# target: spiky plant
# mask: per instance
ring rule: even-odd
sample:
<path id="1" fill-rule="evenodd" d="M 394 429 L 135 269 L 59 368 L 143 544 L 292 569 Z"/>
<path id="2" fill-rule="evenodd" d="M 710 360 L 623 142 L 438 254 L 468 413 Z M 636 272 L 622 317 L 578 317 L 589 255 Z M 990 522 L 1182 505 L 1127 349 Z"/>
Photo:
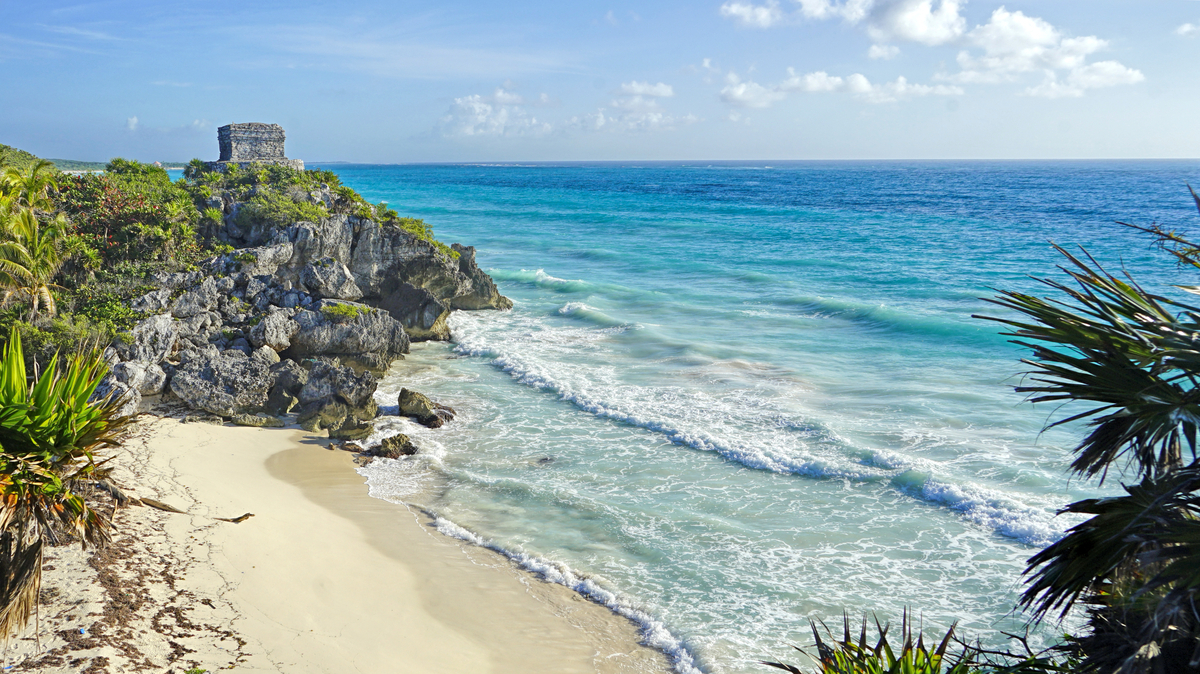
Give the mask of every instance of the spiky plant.
<path id="1" fill-rule="evenodd" d="M 109 519 L 91 507 L 77 491 L 78 485 L 94 476 L 102 462 L 97 460 L 96 451 L 118 444 L 118 434 L 130 421 L 116 415 L 123 401 L 113 397 L 92 401 L 93 394 L 108 370 L 99 347 L 92 346 L 64 358 L 56 356 L 31 382 L 27 376 L 19 332 L 13 329 L 0 361 L 0 636 L 6 636 L 26 625 L 36 605 L 41 579 L 42 548 L 46 542 L 55 543 L 63 533 L 75 536 L 85 545 L 98 545 L 108 540 Z"/>
<path id="2" fill-rule="evenodd" d="M 973 668 L 972 651 L 964 646 L 957 655 L 947 656 L 947 650 L 954 638 L 955 626 L 951 626 L 933 650 L 925 644 L 923 635 L 919 630 L 914 641 L 913 627 L 906 609 L 904 614 L 900 634 L 902 642 L 897 652 L 888 638 L 890 625 L 881 625 L 876 617 L 875 624 L 878 636 L 872 644 L 867 637 L 868 623 L 864 616 L 857 640 L 852 635 L 848 616 L 843 616 L 843 638 L 837 641 L 822 622 L 821 627 L 829 638 L 828 642 L 822 638 L 817 621 L 810 621 L 817 651 L 818 674 L 971 674 L 977 670 Z M 794 674 L 803 674 L 801 669 L 793 665 L 775 662 L 761 663 Z"/>
<path id="3" fill-rule="evenodd" d="M 1091 430 L 1074 451 L 1073 473 L 1102 482 L 1114 471 L 1134 479 L 1118 497 L 1078 501 L 1062 511 L 1090 516 L 1058 541 L 1030 558 L 1021 606 L 1030 610 L 1035 621 L 1067 614 L 1076 603 L 1086 604 L 1089 632 L 1072 641 L 1083 671 L 1126 674 L 1200 671 L 1200 457 L 1196 441 L 1200 427 L 1200 307 L 1149 292 L 1128 275 L 1112 275 L 1086 253 L 1079 258 L 1056 246 L 1068 262 L 1061 267 L 1075 285 L 1040 279 L 1059 296 L 1054 300 L 1006 290 L 993 302 L 1020 315 L 1016 318 L 981 317 L 1007 324 L 1016 343 L 1032 350 L 1032 356 L 1022 361 L 1032 368 L 1024 384 L 1016 388 L 1035 402 L 1069 403 L 1070 415 L 1050 425 L 1085 422 Z M 1138 227 L 1154 235 L 1182 264 L 1200 267 L 1200 248 L 1175 233 Z M 1183 290 L 1200 295 L 1200 287 L 1179 286 Z M 1200 209 L 1200 197 L 1191 193 Z"/>

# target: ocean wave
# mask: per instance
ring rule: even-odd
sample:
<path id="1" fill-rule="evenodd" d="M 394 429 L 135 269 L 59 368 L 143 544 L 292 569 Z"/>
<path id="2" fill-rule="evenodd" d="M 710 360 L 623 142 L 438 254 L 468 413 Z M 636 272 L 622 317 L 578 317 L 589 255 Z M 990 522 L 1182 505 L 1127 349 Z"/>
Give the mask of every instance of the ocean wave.
<path id="1" fill-rule="evenodd" d="M 689 397 L 687 404 L 703 422 L 686 423 L 678 400 L 671 406 L 656 401 L 678 399 L 679 392 L 647 393 L 647 389 L 593 381 L 573 385 L 562 376 L 563 366 L 539 361 L 537 350 L 526 342 L 508 348 L 489 339 L 488 329 L 470 329 L 478 319 L 452 317 L 457 354 L 488 358 L 520 384 L 555 394 L 561 399 L 590 414 L 659 433 L 669 441 L 701 451 L 713 452 L 725 459 L 752 469 L 822 479 L 843 479 L 859 482 L 887 482 L 913 497 L 959 512 L 967 520 L 1029 545 L 1044 546 L 1062 535 L 1054 525 L 1051 510 L 1029 506 L 1001 492 L 970 484 L 956 484 L 932 476 L 933 463 L 914 461 L 893 453 L 860 450 L 817 423 L 796 421 L 773 409 L 754 409 L 762 400 L 703 400 Z M 754 427 L 754 434 L 710 432 L 732 407 L 748 411 L 754 418 L 733 421 Z M 582 341 L 577 333 L 561 334 L 544 326 L 538 333 L 546 346 L 558 352 Z M 836 450 L 826 456 L 801 448 L 780 449 L 788 443 L 782 433 L 813 439 Z"/>
<path id="2" fill-rule="evenodd" d="M 779 305 L 791 307 L 810 318 L 836 318 L 854 322 L 865 326 L 903 333 L 933 336 L 943 340 L 947 338 L 991 343 L 1004 341 L 995 330 L 978 321 L 970 322 L 890 307 L 882 303 L 866 303 L 842 299 L 811 297 L 797 297 L 779 301 Z"/>
<path id="3" fill-rule="evenodd" d="M 490 275 L 497 281 L 507 281 L 531 284 L 541 288 L 564 293 L 589 292 L 599 289 L 596 285 L 580 279 L 574 280 L 559 278 L 546 273 L 543 269 L 533 270 L 522 269 L 518 271 L 493 270 L 489 270 Z"/>
<path id="4" fill-rule="evenodd" d="M 680 674 L 703 674 L 696 662 L 696 658 L 683 640 L 673 634 L 665 624 L 617 593 L 603 587 L 593 579 L 578 574 L 566 564 L 506 548 L 434 513 L 428 513 L 434 520 L 434 526 L 442 534 L 494 551 L 510 560 L 520 568 L 535 575 L 545 581 L 561 585 L 631 621 L 637 625 L 644 644 L 666 654 L 676 671 Z"/>
<path id="5" fill-rule="evenodd" d="M 558 309 L 557 314 L 578 319 L 606 328 L 615 328 L 619 327 L 627 328 L 632 326 L 608 315 L 596 308 L 581 302 L 571 302 Z"/>

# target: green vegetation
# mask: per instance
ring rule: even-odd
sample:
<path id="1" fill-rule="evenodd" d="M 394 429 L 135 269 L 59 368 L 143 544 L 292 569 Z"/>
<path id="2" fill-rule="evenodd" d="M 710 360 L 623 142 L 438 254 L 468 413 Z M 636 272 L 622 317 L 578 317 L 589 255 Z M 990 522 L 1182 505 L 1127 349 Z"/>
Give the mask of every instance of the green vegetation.
<path id="1" fill-rule="evenodd" d="M 825 627 L 831 643 L 823 640 L 815 622 L 810 623 L 816 643 L 820 674 L 973 674 L 979 671 L 973 664 L 971 648 L 961 648 L 957 655 L 948 656 L 947 651 L 954 637 L 954 626 L 950 628 L 935 648 L 931 650 L 925 643 L 922 634 L 918 633 L 914 642 L 911 622 L 906 612 L 901 630 L 902 643 L 898 654 L 893 648 L 888 638 L 889 627 L 876 623 L 878 637 L 873 645 L 867 641 L 867 622 L 864 617 L 857 642 L 852 636 L 848 617 L 843 620 L 844 631 L 842 641 L 836 641 Z M 795 674 L 802 674 L 802 670 L 792 665 L 774 662 L 762 663 Z"/>
<path id="2" fill-rule="evenodd" d="M 103 171 L 106 167 L 106 162 L 95 162 L 61 159 L 48 159 L 59 171 Z"/>
<path id="3" fill-rule="evenodd" d="M 329 320 L 336 322 L 342 322 L 353 319 L 368 310 L 351 304 L 342 304 L 327 304 L 321 308 L 322 314 Z"/>
<path id="4" fill-rule="evenodd" d="M 37 157 L 29 153 L 6 145 L 0 144 L 0 167 L 5 166 L 12 167 L 22 171 L 39 160 Z"/>
<path id="5" fill-rule="evenodd" d="M 108 539 L 110 522 L 105 514 L 90 507 L 78 490 L 82 482 L 100 477 L 101 469 L 94 452 L 117 444 L 116 436 L 129 421 L 115 416 L 123 400 L 109 398 L 95 402 L 90 399 L 107 370 L 100 348 L 95 345 L 77 350 L 73 356 L 51 359 L 42 371 L 29 380 L 19 332 L 13 332 L 0 358 L 0 630 L 6 637 L 25 625 L 35 610 L 40 586 L 43 545 L 70 534 L 85 544 L 99 545 Z"/>

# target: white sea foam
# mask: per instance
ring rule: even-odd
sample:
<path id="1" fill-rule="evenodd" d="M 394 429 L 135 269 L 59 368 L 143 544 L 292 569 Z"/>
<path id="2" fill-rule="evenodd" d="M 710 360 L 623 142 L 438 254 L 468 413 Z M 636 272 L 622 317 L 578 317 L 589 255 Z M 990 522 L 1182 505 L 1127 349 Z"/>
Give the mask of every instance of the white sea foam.
<path id="1" fill-rule="evenodd" d="M 678 637 L 661 621 L 655 618 L 648 612 L 637 607 L 633 601 L 611 590 L 605 588 L 594 579 L 578 575 L 566 564 L 522 552 L 510 550 L 472 532 L 440 516 L 434 515 L 435 528 L 441 533 L 496 552 L 507 558 L 523 569 L 546 581 L 561 585 L 635 623 L 645 644 L 666 654 L 672 663 L 674 670 L 680 674 L 702 674 L 692 653 L 684 642 Z"/>
<path id="2" fill-rule="evenodd" d="M 659 433 L 670 441 L 702 451 L 714 452 L 726 459 L 753 469 L 818 478 L 846 479 L 859 482 L 888 480 L 908 495 L 958 511 L 964 519 L 1030 545 L 1043 546 L 1061 537 L 1062 528 L 1056 525 L 1052 508 L 1031 506 L 1008 494 L 973 484 L 957 484 L 940 476 L 938 462 L 916 460 L 891 452 L 862 452 L 830 430 L 810 422 L 798 423 L 765 402 L 755 391 L 736 399 L 713 398 L 699 392 L 629 385 L 605 374 L 603 366 L 571 369 L 571 363 L 596 347 L 586 345 L 607 339 L 605 330 L 552 328 L 531 317 L 498 332 L 489 324 L 494 318 L 455 314 L 451 320 L 458 354 L 486 357 L 521 384 L 557 394 L 559 398 L 588 413 Z M 573 302 L 559 310 L 579 311 L 588 305 Z"/>

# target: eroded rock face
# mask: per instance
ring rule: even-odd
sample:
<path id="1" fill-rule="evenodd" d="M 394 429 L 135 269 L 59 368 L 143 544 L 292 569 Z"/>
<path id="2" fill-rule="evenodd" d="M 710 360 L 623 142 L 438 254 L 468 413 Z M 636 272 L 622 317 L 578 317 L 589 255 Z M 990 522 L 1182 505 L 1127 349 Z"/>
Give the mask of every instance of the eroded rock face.
<path id="1" fill-rule="evenodd" d="M 493 280 L 476 265 L 475 258 L 475 247 L 452 244 L 451 249 L 459 253 L 459 272 L 469 280 L 466 291 L 449 299 L 451 308 L 472 310 L 485 309 L 498 309 L 505 310 L 513 308 L 512 301 L 500 294 Z"/>
<path id="2" fill-rule="evenodd" d="M 158 314 L 142 320 L 131 331 L 132 340 L 128 343 L 115 342 L 122 359 L 150 363 L 158 363 L 168 358 L 175 350 L 179 334 L 179 329 L 171 314 Z"/>
<path id="3" fill-rule="evenodd" d="M 414 417 L 420 423 L 430 428 L 438 428 L 454 418 L 456 412 L 450 407 L 434 402 L 424 395 L 403 387 L 398 397 L 399 413 L 404 416 Z"/>
<path id="4" fill-rule="evenodd" d="M 364 296 L 346 265 L 330 257 L 325 257 L 304 266 L 300 273 L 300 281 L 314 297 L 344 300 L 356 300 Z"/>
<path id="5" fill-rule="evenodd" d="M 173 393 L 194 409 L 200 409 L 225 417 L 243 413 L 256 413 L 264 408 L 272 382 L 272 377 L 267 365 L 236 350 L 218 351 L 214 346 L 202 351 L 195 350 L 184 352 L 181 362 L 171 380 L 170 387 Z"/>
<path id="6" fill-rule="evenodd" d="M 321 300 L 311 308 L 298 312 L 294 319 L 300 328 L 291 340 L 291 346 L 286 355 L 296 360 L 319 355 L 333 355 L 358 362 L 372 371 L 383 372 L 392 359 L 409 351 L 409 339 L 402 325 L 386 312 L 358 303 L 328 300 Z"/>
<path id="7" fill-rule="evenodd" d="M 309 369 L 307 380 L 301 389 L 298 397 L 297 420 L 301 427 L 311 431 L 328 430 L 331 437 L 350 440 L 366 437 L 372 431 L 371 422 L 378 414 L 378 407 L 373 398 L 378 382 L 375 376 L 369 372 L 356 373 L 349 367 L 335 365 L 321 361 L 314 361 Z"/>
<path id="8" fill-rule="evenodd" d="M 166 373 L 158 364 L 139 361 L 130 361 L 115 363 L 111 369 L 112 376 L 118 381 L 137 391 L 142 396 L 154 396 L 162 393 L 167 379 Z"/>
<path id="9" fill-rule="evenodd" d="M 257 347 L 267 346 L 277 352 L 284 351 L 291 346 L 291 340 L 300 329 L 299 324 L 292 320 L 288 312 L 281 310 L 268 312 L 258 323 L 251 328 L 249 336 L 251 344 Z"/>
<path id="10" fill-rule="evenodd" d="M 447 321 L 450 309 L 427 290 L 403 283 L 400 287 L 382 296 L 377 303 L 378 308 L 385 310 L 404 326 L 412 341 L 447 340 L 451 337 Z"/>

